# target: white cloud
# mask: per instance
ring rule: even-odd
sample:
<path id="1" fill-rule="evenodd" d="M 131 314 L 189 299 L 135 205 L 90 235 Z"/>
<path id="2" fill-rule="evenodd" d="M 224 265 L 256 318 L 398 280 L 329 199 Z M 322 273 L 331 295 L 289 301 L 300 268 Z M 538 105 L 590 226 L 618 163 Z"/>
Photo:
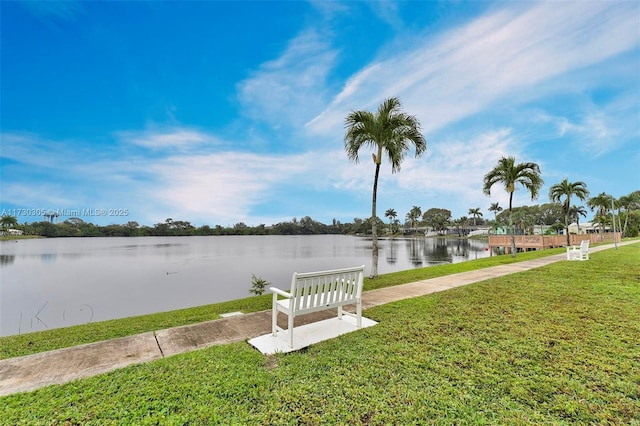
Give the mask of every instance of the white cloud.
<path id="1" fill-rule="evenodd" d="M 292 156 L 262 155 L 231 152 L 221 152 L 216 154 L 183 156 L 167 158 L 150 166 L 150 170 L 155 182 L 149 193 L 150 198 L 157 204 L 162 206 L 162 212 L 175 212 L 171 214 L 212 222 L 227 223 L 243 220 L 247 220 L 248 214 L 252 207 L 273 197 L 273 187 L 293 179 L 295 175 L 302 172 L 306 164 L 300 157 Z"/>
<path id="2" fill-rule="evenodd" d="M 487 109 L 496 102 L 517 103 L 519 94 L 524 91 L 535 97 L 536 86 L 551 78 L 604 60 L 638 46 L 640 39 L 637 29 L 637 10 L 633 3 L 590 2 L 543 2 L 524 10 L 530 3 L 520 4 L 484 16 L 436 38 L 425 38 L 418 44 L 392 57 L 381 58 L 351 78 L 329 106 L 306 124 L 309 130 L 318 133 L 336 133 L 341 130 L 343 117 L 352 109 L 374 109 L 382 99 L 391 96 L 399 96 L 407 111 L 418 116 L 428 134 L 456 121 Z"/>
<path id="3" fill-rule="evenodd" d="M 195 130 L 176 127 L 176 128 L 161 130 L 148 130 L 140 132 L 119 132 L 117 135 L 125 142 L 151 149 L 184 148 L 200 145 L 207 143 L 217 143 L 218 139 L 211 135 Z"/>
<path id="4" fill-rule="evenodd" d="M 239 99 L 245 109 L 244 113 L 255 120 L 266 121 L 276 128 L 283 124 L 296 126 L 303 123 L 319 111 L 324 105 L 325 88 L 327 76 L 336 61 L 337 52 L 331 48 L 326 40 L 326 34 L 320 34 L 315 30 L 308 30 L 292 40 L 279 58 L 265 63 L 249 78 L 238 84 Z"/>
<path id="5" fill-rule="evenodd" d="M 329 164 L 331 155 L 311 152 L 297 155 L 257 154 L 218 149 L 213 153 L 171 151 L 156 153 L 151 159 L 145 151 L 134 154 L 114 150 L 96 152 L 92 158 L 78 152 L 78 142 L 46 140 L 34 135 L 2 134 L 3 157 L 10 158 L 15 162 L 10 169 L 3 169 L 2 201 L 21 207 L 74 210 L 90 208 L 111 208 L 128 209 L 132 219 L 148 224 L 164 221 L 168 217 L 200 223 L 228 225 L 242 220 L 253 222 L 252 210 L 262 203 L 279 203 L 277 197 L 283 188 L 306 188 L 321 190 L 329 185 L 326 177 L 334 175 L 321 172 L 318 164 Z M 201 141 L 218 140 L 212 135 L 187 129 L 174 128 L 171 133 L 146 131 L 142 132 L 122 132 L 117 134 L 131 136 L 128 140 L 151 150 L 159 146 L 174 146 L 177 141 Z M 15 182 L 3 177 L 15 171 L 21 176 Z M 42 175 L 37 171 L 42 167 L 46 168 L 46 174 Z M 121 223 L 123 218 L 117 217 L 110 220 Z M 52 180 L 47 176 L 60 176 L 59 180 Z"/>
<path id="6" fill-rule="evenodd" d="M 398 7 L 396 3 L 392 1 L 368 1 L 367 4 L 378 18 L 385 22 L 392 27 L 396 29 L 401 29 L 403 24 L 402 20 L 398 12 Z"/>

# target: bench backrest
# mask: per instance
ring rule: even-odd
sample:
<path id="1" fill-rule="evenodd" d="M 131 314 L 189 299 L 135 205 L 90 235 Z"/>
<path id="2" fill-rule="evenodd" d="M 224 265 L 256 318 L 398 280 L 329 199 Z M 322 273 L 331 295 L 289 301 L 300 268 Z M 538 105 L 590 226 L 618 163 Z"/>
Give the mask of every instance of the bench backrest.
<path id="1" fill-rule="evenodd" d="M 588 250 L 590 241 L 588 240 L 582 240 L 580 246 L 580 251 L 583 252 L 587 252 Z"/>
<path id="2" fill-rule="evenodd" d="M 304 273 L 294 273 L 292 279 L 291 293 L 292 297 L 290 302 L 294 311 L 308 310 L 318 306 L 335 306 L 356 301 L 361 298 L 363 283 L 365 265 L 358 267 L 333 270 Z"/>

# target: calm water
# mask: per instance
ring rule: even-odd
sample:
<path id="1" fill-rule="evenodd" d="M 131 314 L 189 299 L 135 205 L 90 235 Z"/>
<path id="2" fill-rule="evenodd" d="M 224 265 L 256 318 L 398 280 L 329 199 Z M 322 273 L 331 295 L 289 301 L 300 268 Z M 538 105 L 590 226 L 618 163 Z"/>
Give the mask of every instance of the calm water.
<path id="1" fill-rule="evenodd" d="M 365 265 L 369 274 L 371 261 L 371 239 L 339 235 L 317 235 L 313 236 L 242 236 L 37 239 L 0 242 L 0 335 L 4 336 L 72 325 L 177 309 L 248 297 L 252 273 L 283 289 L 289 288 L 292 273 Z M 417 238 L 413 239 L 384 239 L 379 241 L 379 274 L 444 263 L 453 263 L 490 256 L 486 243 L 464 239 Z"/>

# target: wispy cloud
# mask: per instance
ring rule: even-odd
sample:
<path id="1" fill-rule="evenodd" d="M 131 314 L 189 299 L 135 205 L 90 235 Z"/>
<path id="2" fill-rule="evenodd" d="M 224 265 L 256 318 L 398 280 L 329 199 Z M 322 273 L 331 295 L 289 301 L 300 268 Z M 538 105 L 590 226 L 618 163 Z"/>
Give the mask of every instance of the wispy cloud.
<path id="1" fill-rule="evenodd" d="M 81 11 L 82 7 L 80 1 L 70 0 L 49 0 L 43 1 L 23 0 L 19 2 L 28 10 L 41 19 L 48 18 L 73 19 Z"/>
<path id="2" fill-rule="evenodd" d="M 307 129 L 317 133 L 334 133 L 341 129 L 343 117 L 352 109 L 372 109 L 386 96 L 399 96 L 408 110 L 422 119 L 425 132 L 430 133 L 459 120 L 487 109 L 496 102 L 517 103 L 523 91 L 529 95 L 525 99 L 535 98 L 536 86 L 551 78 L 604 60 L 638 46 L 640 39 L 637 29 L 637 12 L 633 3 L 589 2 L 585 3 L 563 2 L 517 4 L 474 20 L 466 25 L 434 38 L 426 37 L 418 43 L 392 57 L 382 58 L 351 78 L 327 108 L 307 123 Z"/>
<path id="3" fill-rule="evenodd" d="M 3 202 L 28 208 L 66 209 L 70 210 L 88 208 L 126 208 L 139 220 L 148 223 L 163 221 L 168 217 L 185 219 L 200 223 L 228 225 L 249 218 L 252 210 L 261 204 L 278 203 L 277 194 L 281 187 L 321 187 L 313 181 L 322 179 L 322 175 L 312 173 L 324 154 L 264 155 L 219 149 L 214 153 L 169 150 L 150 159 L 145 152 L 130 153 L 115 149 L 89 156 L 79 153 L 78 147 L 87 142 L 49 140 L 30 134 L 2 134 L 3 158 L 10 159 L 22 174 L 20 180 L 3 179 Z M 119 132 L 127 140 L 151 151 L 164 146 L 173 147 L 177 144 L 217 140 L 213 135 L 188 129 L 173 128 L 172 132 Z M 46 173 L 42 175 L 37 171 L 42 167 L 47 167 Z M 4 169 L 3 175 L 9 175 L 11 170 Z M 52 181 L 50 176 L 61 176 Z M 124 218 L 112 218 L 117 222 Z"/>
<path id="4" fill-rule="evenodd" d="M 389 25 L 395 29 L 401 29 L 403 24 L 402 20 L 398 12 L 398 7 L 396 3 L 391 1 L 368 1 L 367 4 L 378 18 L 385 22 Z"/>
<path id="5" fill-rule="evenodd" d="M 147 130 L 140 132 L 133 132 L 129 131 L 123 132 L 119 132 L 117 135 L 122 141 L 143 147 L 153 149 L 172 149 L 170 148 L 184 149 L 205 144 L 215 144 L 219 143 L 218 139 L 211 135 L 196 130 L 177 127 L 174 128 L 161 130 Z"/>
<path id="6" fill-rule="evenodd" d="M 337 52 L 331 48 L 326 38 L 315 29 L 310 29 L 291 40 L 283 53 L 276 59 L 265 63 L 249 78 L 238 84 L 239 99 L 244 108 L 244 114 L 256 120 L 269 122 L 274 128 L 283 124 L 294 126 L 302 124 L 324 107 L 325 103 L 327 77 L 335 61 Z"/>
<path id="7" fill-rule="evenodd" d="M 304 170 L 305 162 L 294 156 L 261 155 L 232 152 L 222 152 L 209 155 L 193 155 L 168 158 L 149 166 L 155 182 L 149 196 L 162 206 L 161 212 L 174 212 L 183 216 L 224 224 L 247 219 L 252 208 L 261 203 L 274 202 L 274 188 L 291 180 Z"/>

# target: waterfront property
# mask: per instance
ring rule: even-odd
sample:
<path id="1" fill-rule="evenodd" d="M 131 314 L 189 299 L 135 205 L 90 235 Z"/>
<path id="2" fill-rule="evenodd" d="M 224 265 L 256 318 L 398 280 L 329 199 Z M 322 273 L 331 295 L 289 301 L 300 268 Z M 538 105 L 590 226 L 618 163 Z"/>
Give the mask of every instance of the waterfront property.
<path id="1" fill-rule="evenodd" d="M 515 235 L 515 246 L 518 251 L 540 250 L 561 247 L 565 247 L 567 244 L 565 235 Z M 599 243 L 612 243 L 621 241 L 621 235 L 619 232 L 613 233 L 608 232 L 603 234 L 597 234 L 591 233 L 578 235 L 574 234 L 570 234 L 570 245 L 580 245 L 581 241 L 588 240 L 590 244 Z M 491 250 L 495 250 L 509 252 L 511 243 L 511 235 L 490 235 L 488 239 L 488 243 Z"/>

